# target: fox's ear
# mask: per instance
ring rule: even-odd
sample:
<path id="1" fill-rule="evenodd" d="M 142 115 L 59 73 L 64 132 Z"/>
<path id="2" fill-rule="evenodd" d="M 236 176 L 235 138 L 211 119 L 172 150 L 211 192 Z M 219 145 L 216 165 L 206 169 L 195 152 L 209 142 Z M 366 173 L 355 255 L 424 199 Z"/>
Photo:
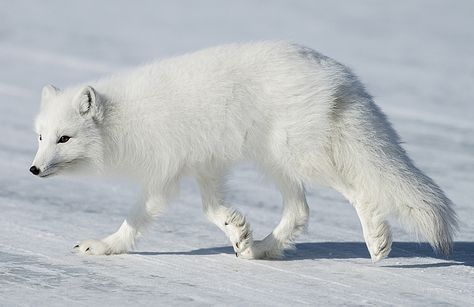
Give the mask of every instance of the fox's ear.
<path id="1" fill-rule="evenodd" d="M 57 95 L 60 91 L 60 90 L 52 85 L 48 84 L 49 85 L 44 86 L 42 90 L 41 99 L 41 108 L 43 108 L 47 103 L 50 100 Z"/>
<path id="2" fill-rule="evenodd" d="M 43 102 L 57 95 L 60 90 L 52 85 L 51 84 L 47 84 L 49 85 L 44 86 L 42 90 L 42 96 L 41 98 L 42 102 Z"/>
<path id="3" fill-rule="evenodd" d="M 80 115 L 86 117 L 90 117 L 95 119 L 101 121 L 103 116 L 103 110 L 99 95 L 97 95 L 96 91 L 90 86 L 86 86 L 76 95 L 75 100 L 75 104 Z"/>

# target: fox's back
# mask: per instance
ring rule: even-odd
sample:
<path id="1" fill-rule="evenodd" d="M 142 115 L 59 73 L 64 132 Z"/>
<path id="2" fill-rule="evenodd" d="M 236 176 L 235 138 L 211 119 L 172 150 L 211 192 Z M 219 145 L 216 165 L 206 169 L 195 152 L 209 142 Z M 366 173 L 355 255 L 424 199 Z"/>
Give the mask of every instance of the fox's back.
<path id="1" fill-rule="evenodd" d="M 247 44 L 235 44 L 216 47 L 156 62 L 142 67 L 123 77 L 110 80 L 105 90 L 117 95 L 117 102 L 125 112 L 121 121 L 128 124 L 133 131 L 156 140 L 157 148 L 166 139 L 166 147 L 193 148 L 192 154 L 201 157 L 212 151 L 214 156 L 232 160 L 244 156 L 252 156 L 256 153 L 271 154 L 272 148 L 280 148 L 290 141 L 303 145 L 308 142 L 314 151 L 315 142 L 322 145 L 328 140 L 327 132 L 330 128 L 330 115 L 338 85 L 348 76 L 344 66 L 310 49 L 284 42 L 262 42 Z"/>

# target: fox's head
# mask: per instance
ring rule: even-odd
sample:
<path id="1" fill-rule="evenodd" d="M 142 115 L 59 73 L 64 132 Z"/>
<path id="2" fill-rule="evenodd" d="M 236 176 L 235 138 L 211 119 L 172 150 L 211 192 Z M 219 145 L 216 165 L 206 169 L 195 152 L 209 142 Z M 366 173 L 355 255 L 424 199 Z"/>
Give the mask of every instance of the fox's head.
<path id="1" fill-rule="evenodd" d="M 100 98 L 92 87 L 88 86 L 78 89 L 60 90 L 51 85 L 43 87 L 40 111 L 35 124 L 35 129 L 38 136 L 38 150 L 30 169 L 31 173 L 40 177 L 45 177 L 65 171 L 76 171 L 85 166 L 100 167 L 103 154 L 103 148 L 100 130 L 100 126 L 103 120 L 103 105 Z"/>

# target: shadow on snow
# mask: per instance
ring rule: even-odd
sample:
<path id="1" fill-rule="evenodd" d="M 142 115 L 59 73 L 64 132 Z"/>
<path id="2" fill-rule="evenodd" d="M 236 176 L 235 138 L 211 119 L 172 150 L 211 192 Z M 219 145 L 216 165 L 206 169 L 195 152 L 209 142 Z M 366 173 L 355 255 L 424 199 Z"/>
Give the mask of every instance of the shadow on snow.
<path id="1" fill-rule="evenodd" d="M 383 265 L 383 261 L 379 264 L 384 267 L 401 268 L 419 268 L 440 267 L 460 265 L 469 266 L 474 266 L 474 242 L 455 242 L 453 254 L 446 258 L 434 253 L 429 244 L 425 243 L 407 242 L 393 242 L 392 249 L 389 258 L 406 258 L 425 257 L 449 260 L 437 263 L 398 265 Z M 314 242 L 312 243 L 302 243 L 296 244 L 296 250 L 291 250 L 286 252 L 286 257 L 281 261 L 287 261 L 315 259 L 342 259 L 365 258 L 370 258 L 366 245 L 362 242 Z M 227 254 L 234 254 L 233 249 L 229 246 L 204 248 L 189 251 L 177 252 L 131 252 L 130 254 L 154 256 L 155 255 L 204 255 Z"/>

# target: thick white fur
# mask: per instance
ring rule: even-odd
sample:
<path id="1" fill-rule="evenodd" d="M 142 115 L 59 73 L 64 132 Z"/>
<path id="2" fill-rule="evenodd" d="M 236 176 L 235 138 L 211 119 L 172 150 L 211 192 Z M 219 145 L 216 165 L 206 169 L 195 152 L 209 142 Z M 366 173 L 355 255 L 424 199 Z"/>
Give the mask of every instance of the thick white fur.
<path id="1" fill-rule="evenodd" d="M 308 207 L 305 199 L 304 184 L 318 183 L 330 186 L 339 191 L 353 204 L 360 218 L 365 239 L 373 261 L 387 257 L 391 247 L 391 231 L 386 217 L 394 215 L 411 229 L 422 235 L 435 249 L 447 254 L 451 251 L 456 219 L 451 202 L 434 182 L 415 167 L 399 144 L 398 136 L 363 86 L 349 69 L 333 60 L 305 47 L 283 42 L 264 42 L 221 46 L 150 64 L 131 72 L 61 91 L 51 86 L 44 87 L 41 111 L 37 119 L 36 130 L 43 137 L 33 164 L 41 170 L 40 177 L 85 166 L 100 172 L 117 172 L 133 176 L 143 184 L 143 199 L 131 212 L 118 231 L 104 239 L 82 241 L 77 247 L 86 254 L 113 254 L 125 252 L 134 247 L 135 239 L 149 222 L 161 212 L 176 191 L 182 175 L 195 175 L 201 189 L 204 212 L 230 239 L 237 255 L 246 258 L 278 258 L 304 228 L 308 219 Z M 239 160 L 253 160 L 274 179 L 282 194 L 284 207 L 282 219 L 273 232 L 261 241 L 253 241 L 250 226 L 243 216 L 223 200 L 221 183 L 229 167 Z M 62 134 L 72 137 L 67 143 L 56 144 Z"/>

